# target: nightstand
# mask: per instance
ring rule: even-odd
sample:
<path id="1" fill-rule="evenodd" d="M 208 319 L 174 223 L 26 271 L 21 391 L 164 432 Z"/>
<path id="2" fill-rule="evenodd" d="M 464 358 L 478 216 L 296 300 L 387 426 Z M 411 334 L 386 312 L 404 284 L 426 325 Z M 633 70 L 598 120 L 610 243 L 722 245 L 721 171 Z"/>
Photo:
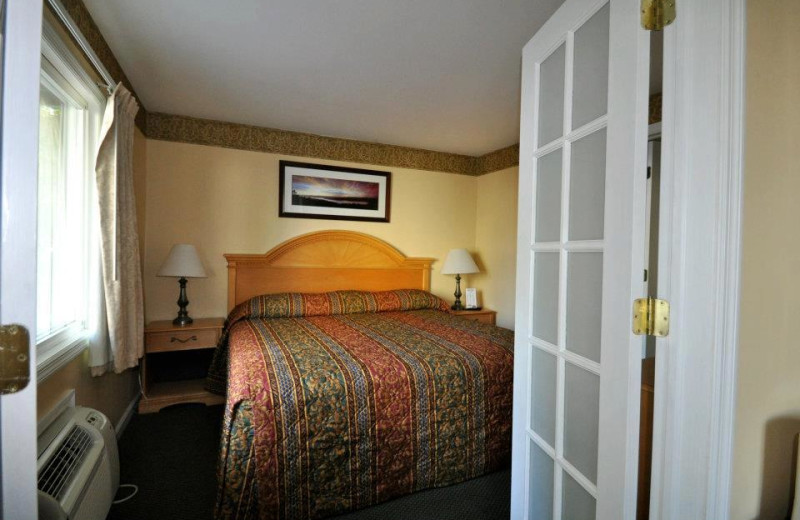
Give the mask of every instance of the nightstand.
<path id="1" fill-rule="evenodd" d="M 141 370 L 143 395 L 139 405 L 139 413 L 157 412 L 164 407 L 181 403 L 203 403 L 207 405 L 224 403 L 224 397 L 209 392 L 204 389 L 206 372 L 212 355 L 220 337 L 224 321 L 223 318 L 195 319 L 192 324 L 185 326 L 176 326 L 170 321 L 153 321 L 145 327 L 145 354 L 142 360 Z"/>
<path id="2" fill-rule="evenodd" d="M 463 318 L 495 325 L 496 319 L 496 311 L 490 310 L 485 308 L 480 310 L 469 310 L 451 311 L 452 314 Z"/>

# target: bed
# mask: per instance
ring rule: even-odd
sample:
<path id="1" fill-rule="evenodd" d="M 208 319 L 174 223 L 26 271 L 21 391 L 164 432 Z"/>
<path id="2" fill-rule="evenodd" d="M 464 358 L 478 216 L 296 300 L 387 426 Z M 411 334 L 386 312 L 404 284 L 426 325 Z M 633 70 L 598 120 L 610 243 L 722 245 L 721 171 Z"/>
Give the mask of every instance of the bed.
<path id="1" fill-rule="evenodd" d="M 228 255 L 230 314 L 209 374 L 209 390 L 227 393 L 218 472 L 216 519 L 315 519 L 345 513 L 423 489 L 451 485 L 504 467 L 509 462 L 512 392 L 513 332 L 451 315 L 445 302 L 428 292 L 432 259 L 407 258 L 384 242 L 364 234 L 331 230 L 297 237 L 262 255 Z"/>

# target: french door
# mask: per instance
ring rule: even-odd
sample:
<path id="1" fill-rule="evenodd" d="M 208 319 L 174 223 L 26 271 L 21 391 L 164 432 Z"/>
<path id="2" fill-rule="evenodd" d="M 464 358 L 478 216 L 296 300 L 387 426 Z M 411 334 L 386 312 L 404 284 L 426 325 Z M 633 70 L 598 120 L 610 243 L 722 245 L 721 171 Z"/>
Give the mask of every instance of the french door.
<path id="1" fill-rule="evenodd" d="M 631 519 L 636 513 L 639 394 L 642 340 L 631 333 L 632 300 L 644 297 L 642 280 L 645 254 L 645 225 L 649 35 L 639 26 L 639 0 L 567 0 L 524 48 L 523 61 L 518 239 L 512 488 L 512 518 L 538 520 Z"/>

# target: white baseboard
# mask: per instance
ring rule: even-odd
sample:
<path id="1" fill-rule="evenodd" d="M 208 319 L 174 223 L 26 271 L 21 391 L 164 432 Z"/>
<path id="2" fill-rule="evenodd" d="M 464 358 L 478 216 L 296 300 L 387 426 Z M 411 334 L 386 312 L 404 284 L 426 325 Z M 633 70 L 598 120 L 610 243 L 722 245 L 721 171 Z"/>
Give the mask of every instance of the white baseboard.
<path id="1" fill-rule="evenodd" d="M 133 415 L 139 400 L 141 398 L 141 394 L 137 393 L 129 404 L 126 408 L 123 414 L 115 427 L 116 435 L 118 441 L 120 439 L 125 429 L 128 425 Z"/>

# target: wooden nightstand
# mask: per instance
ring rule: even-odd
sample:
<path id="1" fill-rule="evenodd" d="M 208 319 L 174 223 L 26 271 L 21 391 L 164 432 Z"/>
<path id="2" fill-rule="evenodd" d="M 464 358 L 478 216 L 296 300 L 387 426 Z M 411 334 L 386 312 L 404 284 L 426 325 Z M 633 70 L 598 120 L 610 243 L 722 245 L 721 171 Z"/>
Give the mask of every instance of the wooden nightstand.
<path id="1" fill-rule="evenodd" d="M 204 391 L 205 380 L 204 373 L 211 354 L 218 343 L 224 322 L 223 318 L 195 319 L 193 323 L 187 326 L 174 326 L 171 321 L 160 321 L 152 322 L 145 327 L 145 355 L 142 361 L 141 370 L 143 390 L 143 396 L 139 404 L 139 413 L 155 412 L 166 406 L 182 403 L 190 403 L 219 404 L 224 402 L 224 397 Z M 176 373 L 186 370 L 191 363 L 197 365 L 195 372 L 188 378 L 175 377 Z"/>
<path id="2" fill-rule="evenodd" d="M 496 311 L 490 310 L 485 308 L 480 310 L 469 310 L 451 311 L 452 314 L 463 318 L 495 325 L 496 319 Z"/>

